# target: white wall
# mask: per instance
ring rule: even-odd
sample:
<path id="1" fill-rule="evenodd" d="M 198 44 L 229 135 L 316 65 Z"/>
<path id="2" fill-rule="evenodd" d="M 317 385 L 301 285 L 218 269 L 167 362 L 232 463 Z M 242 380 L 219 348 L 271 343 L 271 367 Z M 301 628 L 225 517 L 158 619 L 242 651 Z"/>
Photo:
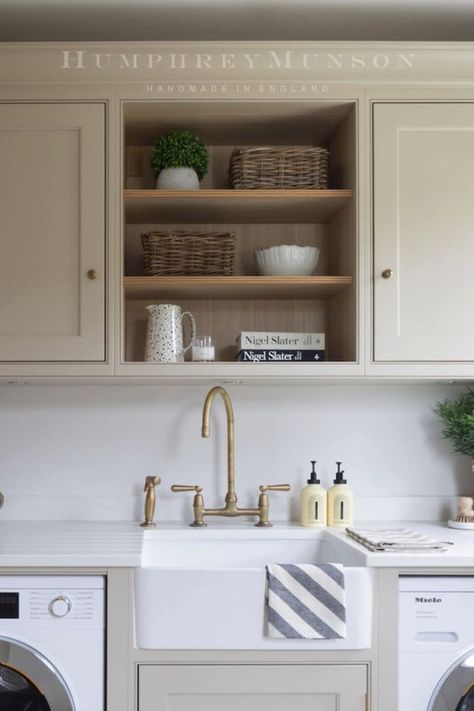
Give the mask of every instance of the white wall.
<path id="1" fill-rule="evenodd" d="M 146 474 L 159 474 L 163 481 L 158 493 L 158 518 L 171 520 L 191 517 L 191 494 L 175 495 L 168 491 L 171 483 L 202 483 L 207 506 L 218 505 L 225 490 L 225 413 L 220 399 L 215 402 L 210 441 L 200 438 L 201 409 L 208 387 L 104 386 L 49 387 L 13 386 L 0 388 L 0 490 L 5 494 L 5 504 L 0 513 L 0 520 L 33 519 L 140 519 L 142 512 L 142 484 Z M 474 494 L 474 487 L 468 458 L 452 454 L 449 443 L 440 439 L 440 425 L 431 408 L 436 400 L 456 395 L 460 387 L 435 385 L 381 385 L 280 387 L 230 386 L 236 421 L 236 461 L 237 489 L 240 505 L 255 505 L 259 483 L 292 483 L 294 492 L 271 494 L 271 513 L 276 520 L 298 516 L 297 497 L 310 468 L 309 459 L 316 459 L 323 484 L 329 485 L 336 460 L 342 460 L 349 482 L 356 491 L 356 513 L 359 520 L 408 518 L 412 520 L 447 518 L 458 494 Z"/>

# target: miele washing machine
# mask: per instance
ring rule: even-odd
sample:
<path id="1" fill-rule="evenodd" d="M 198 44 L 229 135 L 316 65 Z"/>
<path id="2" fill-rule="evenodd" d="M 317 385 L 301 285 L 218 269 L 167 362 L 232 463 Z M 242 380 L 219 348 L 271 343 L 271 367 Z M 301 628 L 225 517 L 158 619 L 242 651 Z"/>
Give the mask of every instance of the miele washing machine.
<path id="1" fill-rule="evenodd" d="M 104 651 L 105 639 L 104 606 L 105 585 L 103 576 L 6 576 L 0 576 L 0 711 L 104 711 Z"/>
<path id="2" fill-rule="evenodd" d="M 431 577 L 405 576 L 400 578 L 399 589 L 399 711 L 474 711 L 474 576 L 437 576 Z"/>

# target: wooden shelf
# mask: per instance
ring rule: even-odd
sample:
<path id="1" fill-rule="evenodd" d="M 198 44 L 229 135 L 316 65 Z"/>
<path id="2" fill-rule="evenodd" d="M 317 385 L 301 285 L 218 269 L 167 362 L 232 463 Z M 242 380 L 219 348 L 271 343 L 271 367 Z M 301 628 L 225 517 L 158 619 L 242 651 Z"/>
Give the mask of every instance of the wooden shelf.
<path id="1" fill-rule="evenodd" d="M 202 276 L 136 277 L 124 277 L 124 289 L 126 298 L 131 300 L 175 298 L 190 299 L 283 299 L 287 300 L 314 299 L 328 299 L 352 284 L 352 276 L 318 276 L 300 277 L 278 276 L 272 277 L 250 276 L 235 276 L 231 277 L 221 276 L 210 277 Z"/>
<path id="2" fill-rule="evenodd" d="M 352 190 L 236 190 L 228 189 L 214 190 L 205 189 L 194 191 L 150 190 L 124 190 L 124 201 L 127 222 L 146 224 L 155 222 L 166 223 L 172 222 L 187 223 L 309 223 L 326 223 L 331 221 L 335 215 L 352 198 Z"/>

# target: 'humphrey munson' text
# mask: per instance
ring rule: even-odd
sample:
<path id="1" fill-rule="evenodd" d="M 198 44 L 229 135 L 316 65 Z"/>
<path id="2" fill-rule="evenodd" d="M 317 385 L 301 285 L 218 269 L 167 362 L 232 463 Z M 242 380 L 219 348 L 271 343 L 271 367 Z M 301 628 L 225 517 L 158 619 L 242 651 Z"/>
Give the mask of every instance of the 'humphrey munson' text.
<path id="1" fill-rule="evenodd" d="M 121 53 L 92 52 L 88 50 L 72 49 L 74 50 L 62 50 L 62 69 L 69 70 L 93 69 L 100 70 L 157 70 L 162 69 L 173 70 L 218 71 L 286 70 L 329 71 L 329 72 L 362 70 L 370 68 L 376 70 L 396 69 L 400 70 L 413 68 L 414 55 L 409 53 L 384 52 L 380 51 L 364 53 L 328 53 L 304 52 L 292 50 L 282 51 L 268 50 L 261 52 L 231 52 L 211 53 L 205 52 Z"/>

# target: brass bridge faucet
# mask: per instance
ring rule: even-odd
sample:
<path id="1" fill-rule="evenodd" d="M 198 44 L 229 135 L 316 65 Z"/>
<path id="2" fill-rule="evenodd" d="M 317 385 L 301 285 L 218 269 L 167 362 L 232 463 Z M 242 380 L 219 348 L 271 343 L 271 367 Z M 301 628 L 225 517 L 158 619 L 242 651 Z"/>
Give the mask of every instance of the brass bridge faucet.
<path id="1" fill-rule="evenodd" d="M 210 437 L 210 428 L 209 424 L 211 408 L 216 395 L 220 394 L 224 401 L 227 419 L 227 492 L 225 498 L 225 507 L 213 509 L 205 509 L 202 491 L 202 487 L 198 485 L 171 485 L 171 491 L 176 492 L 195 491 L 193 504 L 194 520 L 190 525 L 194 527 L 202 527 L 207 525 L 203 520 L 205 516 L 222 516 L 227 517 L 250 516 L 258 516 L 259 519 L 255 526 L 268 527 L 272 525 L 268 519 L 269 505 L 267 491 L 289 491 L 291 487 L 287 484 L 265 485 L 260 485 L 260 494 L 257 508 L 244 509 L 237 506 L 237 497 L 235 489 L 234 451 L 234 415 L 231 400 L 227 391 L 220 386 L 215 386 L 208 393 L 204 402 L 202 424 L 202 437 L 206 438 Z"/>

